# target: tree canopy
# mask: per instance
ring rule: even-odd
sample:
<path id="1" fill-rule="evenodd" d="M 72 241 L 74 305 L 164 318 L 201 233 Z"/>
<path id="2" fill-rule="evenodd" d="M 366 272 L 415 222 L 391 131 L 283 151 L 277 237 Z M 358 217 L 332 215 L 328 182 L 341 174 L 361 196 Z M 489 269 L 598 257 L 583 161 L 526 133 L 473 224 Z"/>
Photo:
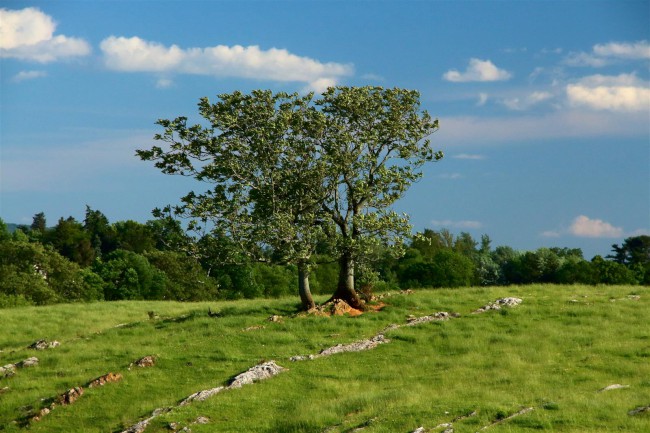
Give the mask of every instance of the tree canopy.
<path id="1" fill-rule="evenodd" d="M 327 90 L 319 100 L 312 94 L 304 95 L 255 91 L 248 95 L 237 92 L 219 95 L 219 100 L 213 104 L 206 98 L 199 100 L 199 113 L 208 123 L 189 125 L 187 117 L 157 121 L 165 130 L 154 138 L 167 144 L 137 151 L 141 159 L 155 162 L 155 166 L 167 174 L 189 176 L 212 186 L 201 193 L 191 191 L 181 199 L 181 204 L 165 210 L 190 220 L 189 227 L 208 231 L 215 239 L 225 239 L 230 251 L 229 260 L 244 256 L 258 260 L 272 258 L 278 262 L 298 264 L 299 290 L 305 308 L 313 306 L 308 281 L 311 259 L 318 245 L 328 244 L 328 253 L 339 258 L 340 269 L 338 286 L 334 296 L 360 307 L 354 284 L 355 264 L 363 260 L 372 245 L 381 244 L 395 248 L 399 253 L 404 236 L 411 234 L 407 216 L 395 213 L 389 208 L 421 175 L 420 168 L 425 162 L 442 159 L 442 153 L 433 151 L 428 138 L 438 127 L 438 122 L 420 109 L 418 92 L 400 89 L 338 87 Z"/>

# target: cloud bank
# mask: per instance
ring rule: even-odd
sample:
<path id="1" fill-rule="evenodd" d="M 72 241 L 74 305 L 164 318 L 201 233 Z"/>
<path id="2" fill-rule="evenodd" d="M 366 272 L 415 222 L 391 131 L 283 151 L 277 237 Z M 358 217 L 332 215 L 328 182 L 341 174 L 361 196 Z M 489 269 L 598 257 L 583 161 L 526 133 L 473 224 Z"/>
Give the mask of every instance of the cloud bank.
<path id="1" fill-rule="evenodd" d="M 597 44 L 592 47 L 592 52 L 588 53 L 582 52 L 574 53 L 570 53 L 564 61 L 564 63 L 570 66 L 583 67 L 604 67 L 618 60 L 646 60 L 650 59 L 650 45 L 647 41 L 644 40 L 635 42 L 611 42 L 604 44 Z"/>
<path id="2" fill-rule="evenodd" d="M 54 35 L 56 24 L 52 18 L 36 8 L 28 8 L 19 10 L 0 9 L 0 58 L 14 58 L 26 61 L 32 61 L 42 63 L 48 63 L 67 58 L 89 55 L 91 51 L 90 45 L 82 39 L 69 37 L 62 35 Z"/>
<path id="3" fill-rule="evenodd" d="M 265 51 L 258 46 L 244 47 L 239 45 L 231 46 L 219 45 L 211 47 L 183 49 L 176 45 L 167 46 L 135 37 L 128 38 L 111 36 L 103 40 L 100 45 L 105 64 L 109 69 L 126 72 L 147 72 L 207 75 L 219 77 L 236 77 L 271 80 L 285 82 L 290 81 L 303 82 L 316 91 L 321 91 L 337 83 L 341 77 L 352 75 L 354 71 L 352 64 L 323 63 L 313 59 L 293 54 L 284 49 L 271 48 Z"/>
<path id="4" fill-rule="evenodd" d="M 500 69 L 489 60 L 482 60 L 475 58 L 471 58 L 467 69 L 462 73 L 456 70 L 450 70 L 443 75 L 443 78 L 448 81 L 455 82 L 480 82 L 501 81 L 508 80 L 513 75 L 506 70 Z"/>
<path id="5" fill-rule="evenodd" d="M 649 84 L 639 79 L 633 74 L 621 74 L 617 76 L 592 75 L 581 79 L 576 83 L 567 85 L 566 90 L 567 100 L 571 106 L 583 106 L 597 110 L 619 111 L 626 112 L 650 110 L 650 91 Z"/>

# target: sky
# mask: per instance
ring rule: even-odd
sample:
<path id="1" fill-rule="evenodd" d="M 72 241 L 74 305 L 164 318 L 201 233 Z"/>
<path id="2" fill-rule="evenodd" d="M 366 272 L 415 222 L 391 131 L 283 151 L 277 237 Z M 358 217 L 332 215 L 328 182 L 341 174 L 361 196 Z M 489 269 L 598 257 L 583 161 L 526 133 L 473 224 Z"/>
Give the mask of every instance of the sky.
<path id="1" fill-rule="evenodd" d="M 259 89 L 302 93 L 322 91 L 330 85 L 398 87 L 419 90 L 422 107 L 440 121 L 440 129 L 431 136 L 434 149 L 444 151 L 444 160 L 425 166 L 422 177 L 393 208 L 409 214 L 415 231 L 448 229 L 453 233 L 468 232 L 477 239 L 487 233 L 494 247 L 505 244 L 519 250 L 553 247 L 582 248 L 585 258 L 608 254 L 626 238 L 650 233 L 650 0 L 641 1 L 423 1 L 126 1 L 1 1 L 0 8 L 0 217 L 7 223 L 30 224 L 34 215 L 44 211 L 49 226 L 70 215 L 82 222 L 87 206 L 104 213 L 111 222 L 152 219 L 151 209 L 177 203 L 180 197 L 198 186 L 190 179 L 165 175 L 135 156 L 135 150 L 150 148 L 159 129 L 154 121 L 184 116 L 200 124 L 197 103 L 202 96 L 215 100 L 218 94 Z"/>

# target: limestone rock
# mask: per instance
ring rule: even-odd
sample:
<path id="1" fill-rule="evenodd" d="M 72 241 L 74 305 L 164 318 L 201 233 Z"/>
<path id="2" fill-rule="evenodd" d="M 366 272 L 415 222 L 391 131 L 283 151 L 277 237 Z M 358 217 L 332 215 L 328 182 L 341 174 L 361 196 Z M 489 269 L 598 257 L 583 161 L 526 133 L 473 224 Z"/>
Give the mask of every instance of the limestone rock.
<path id="1" fill-rule="evenodd" d="M 15 365 L 19 368 L 25 368 L 34 366 L 38 365 L 39 360 L 35 357 L 30 357 L 30 358 L 23 360 Z"/>
<path id="2" fill-rule="evenodd" d="M 153 356 L 146 356 L 136 361 L 135 364 L 138 367 L 144 368 L 146 367 L 150 367 L 155 365 L 155 357 Z"/>
<path id="3" fill-rule="evenodd" d="M 508 297 L 504 298 L 498 299 L 497 300 L 482 307 L 474 311 L 474 313 L 482 313 L 486 311 L 493 310 L 499 310 L 505 306 L 510 307 L 514 307 L 522 303 L 522 299 L 514 297 Z"/>
<path id="4" fill-rule="evenodd" d="M 64 393 L 60 395 L 57 399 L 57 403 L 61 405 L 68 405 L 72 404 L 84 393 L 84 389 L 81 387 L 76 387 L 70 389 Z"/>
<path id="5" fill-rule="evenodd" d="M 60 343 L 56 340 L 49 342 L 46 340 L 42 339 L 35 342 L 31 345 L 27 347 L 35 350 L 42 350 L 51 349 L 60 346 Z"/>
<path id="6" fill-rule="evenodd" d="M 14 364 L 8 364 L 0 368 L 0 378 L 5 377 L 10 377 L 16 374 L 16 365 Z"/>
<path id="7" fill-rule="evenodd" d="M 607 386 L 599 390 L 599 392 L 602 392 L 611 390 L 620 389 L 629 388 L 629 385 L 613 384 L 608 386 Z"/>
<path id="8" fill-rule="evenodd" d="M 324 349 L 320 352 L 320 356 L 327 356 L 339 353 L 348 352 L 355 352 L 367 350 L 372 349 L 380 344 L 387 343 L 391 340 L 386 339 L 383 334 L 379 334 L 367 340 L 361 340 L 353 343 L 347 344 L 339 344 L 330 348 Z"/>
<path id="9" fill-rule="evenodd" d="M 650 412 L 650 405 L 646 406 L 641 406 L 634 409 L 628 412 L 629 415 L 632 416 L 637 415 L 643 413 Z"/>
<path id="10" fill-rule="evenodd" d="M 178 405 L 184 406 L 194 401 L 203 401 L 208 398 L 224 390 L 226 387 L 220 386 L 215 388 L 214 388 L 197 392 L 189 396 L 185 399 Z"/>
<path id="11" fill-rule="evenodd" d="M 114 373 L 110 372 L 90 382 L 88 385 L 89 388 L 106 385 L 106 383 L 117 382 L 122 380 L 123 376 L 119 373 Z"/>
<path id="12" fill-rule="evenodd" d="M 258 381 L 267 379 L 280 373 L 286 369 L 278 365 L 273 361 L 269 361 L 264 363 L 253 366 L 247 371 L 236 376 L 228 386 L 229 389 L 238 388 L 242 387 L 244 385 L 251 384 Z"/>

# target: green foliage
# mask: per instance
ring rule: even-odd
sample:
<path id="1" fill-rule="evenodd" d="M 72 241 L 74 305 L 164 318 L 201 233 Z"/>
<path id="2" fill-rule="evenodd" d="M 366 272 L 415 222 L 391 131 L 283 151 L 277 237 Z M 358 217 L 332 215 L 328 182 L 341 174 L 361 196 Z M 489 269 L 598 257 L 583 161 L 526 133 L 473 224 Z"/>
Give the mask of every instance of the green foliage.
<path id="1" fill-rule="evenodd" d="M 104 299 L 110 300 L 162 299 L 165 292 L 166 278 L 164 273 L 150 264 L 146 257 L 131 251 L 117 250 L 106 256 L 105 260 L 95 263 L 94 270 L 104 280 Z"/>
<path id="2" fill-rule="evenodd" d="M 63 256 L 82 266 L 88 266 L 95 260 L 95 252 L 89 234 L 84 229 L 83 225 L 78 222 L 71 216 L 66 219 L 60 218 L 56 226 L 44 234 L 44 243 L 51 245 Z"/>
<path id="3" fill-rule="evenodd" d="M 144 254 L 149 263 L 165 274 L 165 289 L 162 295 L 162 299 L 184 301 L 195 301 L 216 299 L 218 295 L 218 286 L 215 280 L 209 276 L 201 267 L 197 260 L 182 253 L 170 251 L 162 251 L 152 250 Z"/>

